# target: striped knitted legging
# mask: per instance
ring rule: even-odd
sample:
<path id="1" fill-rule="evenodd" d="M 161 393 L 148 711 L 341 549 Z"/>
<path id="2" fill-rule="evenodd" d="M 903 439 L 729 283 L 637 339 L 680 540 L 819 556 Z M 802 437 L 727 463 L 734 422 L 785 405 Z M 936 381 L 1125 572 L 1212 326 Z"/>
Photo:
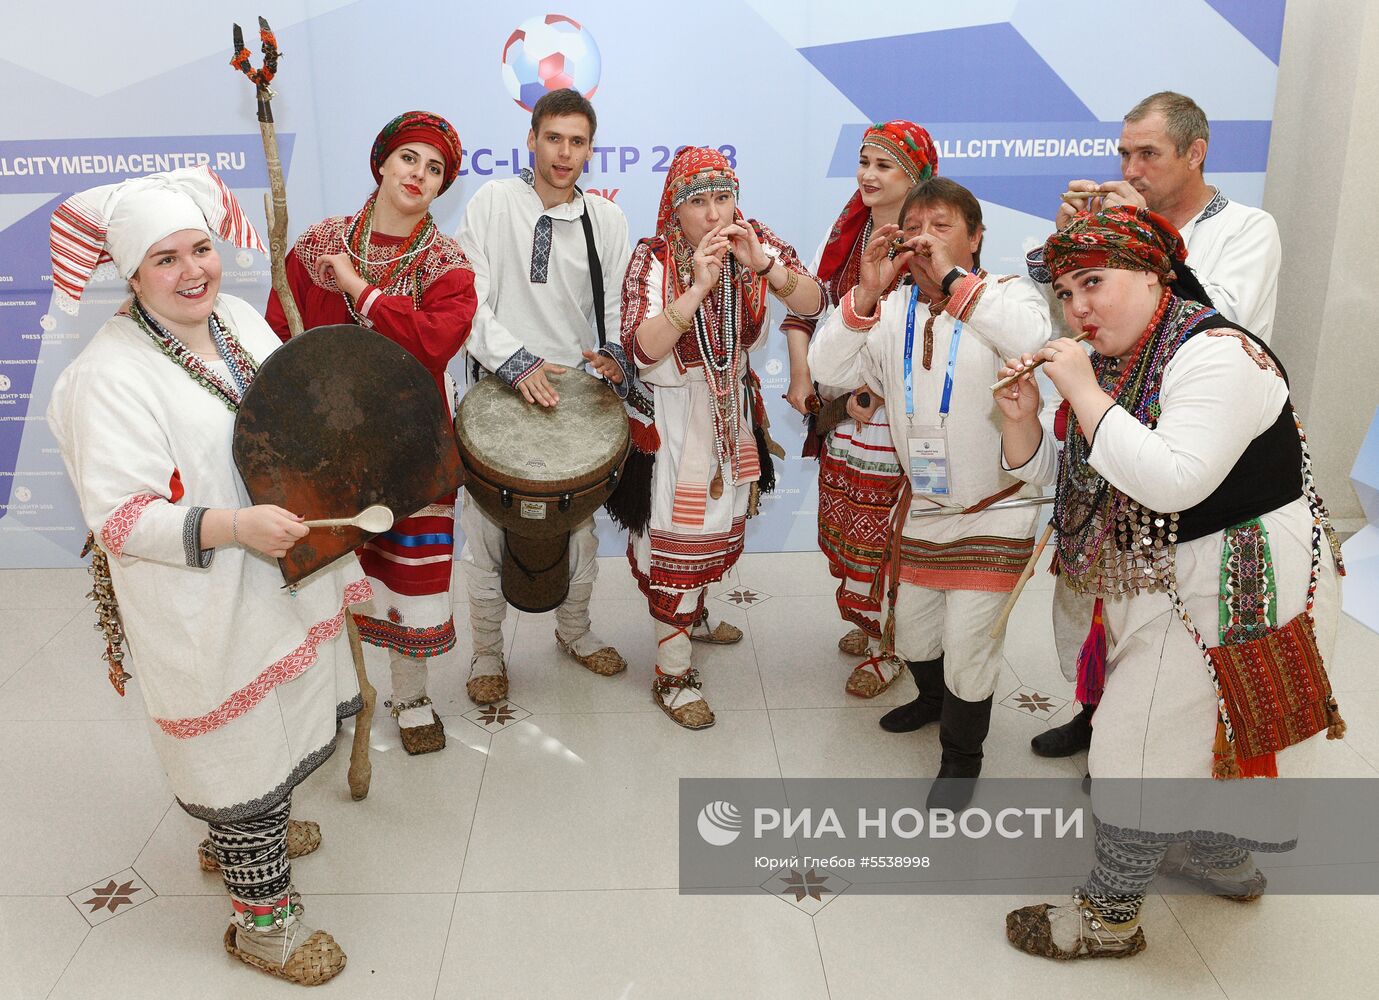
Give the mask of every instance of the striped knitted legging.
<path id="1" fill-rule="evenodd" d="M 290 864 L 287 854 L 287 828 L 290 806 L 290 796 L 268 812 L 252 819 L 233 823 L 209 823 L 209 835 L 212 848 L 219 862 L 224 883 L 230 896 L 241 903 L 260 906 L 278 902 L 287 895 L 290 884 Z"/>
<path id="2" fill-rule="evenodd" d="M 1081 891 L 1108 921 L 1120 923 L 1136 918 L 1149 887 L 1170 844 L 1163 841 L 1150 841 L 1125 838 L 1109 833 L 1103 825 L 1097 823 L 1094 843 L 1097 864 Z M 1250 859 L 1250 852 L 1237 846 L 1206 841 L 1189 841 L 1191 853 L 1198 861 L 1215 868 L 1232 868 Z"/>

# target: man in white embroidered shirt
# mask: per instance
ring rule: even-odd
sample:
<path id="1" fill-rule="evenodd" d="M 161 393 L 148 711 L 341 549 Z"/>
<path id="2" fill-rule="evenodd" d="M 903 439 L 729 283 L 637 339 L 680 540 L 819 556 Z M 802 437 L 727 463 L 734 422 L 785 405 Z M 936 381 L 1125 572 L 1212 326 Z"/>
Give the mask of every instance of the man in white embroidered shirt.
<path id="1" fill-rule="evenodd" d="M 457 236 L 473 267 L 478 304 L 467 349 L 476 367 L 514 386 L 532 406 L 559 407 L 557 388 L 547 376 L 587 363 L 624 395 L 627 371 L 619 342 L 621 289 L 629 255 L 627 222 L 620 208 L 605 198 L 585 194 L 576 184 L 591 155 L 597 116 L 588 100 L 572 89 L 548 92 L 536 104 L 527 141 L 536 169 L 523 169 L 520 176 L 490 181 L 473 194 Z M 465 537 L 461 560 L 466 579 L 474 647 L 466 693 L 478 704 L 495 703 L 509 695 L 501 629 L 508 605 L 500 590 L 503 531 L 465 494 L 460 521 Z M 592 517 L 570 532 L 570 594 L 556 611 L 558 646 L 588 669 L 604 676 L 626 669 L 622 655 L 592 632 L 588 608 L 597 571 L 597 540 Z M 591 281 L 596 266 L 606 292 L 600 311 Z M 612 331 L 606 346 L 594 329 Z"/>
<path id="2" fill-rule="evenodd" d="M 1189 97 L 1166 90 L 1143 99 L 1125 116 L 1119 144 L 1123 180 L 1098 183 L 1090 180 L 1072 180 L 1068 191 L 1107 190 L 1105 197 L 1087 199 L 1086 206 L 1090 212 L 1120 204 L 1151 208 L 1177 227 L 1188 247 L 1188 261 L 1211 298 L 1213 306 L 1225 317 L 1241 325 L 1267 343 L 1271 337 L 1282 251 L 1276 223 L 1266 211 L 1234 202 L 1203 179 L 1210 131 L 1205 112 Z M 1028 255 L 1031 277 L 1043 284 L 1049 283 L 1039 248 Z M 1063 203 L 1054 220 L 1060 230 L 1077 211 L 1071 204 Z"/>
<path id="3" fill-rule="evenodd" d="M 1229 200 L 1223 192 L 1205 182 L 1204 174 L 1210 130 L 1205 113 L 1190 97 L 1166 90 L 1145 98 L 1125 115 L 1119 146 L 1123 180 L 1115 181 L 1073 180 L 1068 191 L 1104 191 L 1105 196 L 1074 200 L 1093 212 L 1119 204 L 1150 208 L 1177 227 L 1187 246 L 1187 260 L 1220 314 L 1242 326 L 1267 343 L 1271 337 L 1282 251 L 1276 223 L 1268 212 Z M 1055 642 L 1065 677 L 1075 680 L 1080 648 L 1089 629 L 1093 603 L 1071 593 L 1060 581 L 1055 587 L 1053 611 Z M 1066 757 L 1090 747 L 1093 705 L 1083 705 L 1070 721 L 1032 739 L 1032 749 L 1040 756 Z M 1050 276 L 1042 261 L 1042 246 L 1026 256 L 1030 275 L 1051 296 Z M 1061 230 L 1079 209 L 1064 201 L 1053 221 Z"/>

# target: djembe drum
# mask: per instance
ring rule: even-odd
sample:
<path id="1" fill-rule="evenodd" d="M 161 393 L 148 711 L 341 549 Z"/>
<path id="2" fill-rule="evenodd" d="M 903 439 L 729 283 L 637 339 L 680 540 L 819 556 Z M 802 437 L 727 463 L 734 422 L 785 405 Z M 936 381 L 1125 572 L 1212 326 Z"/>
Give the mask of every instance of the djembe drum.
<path id="1" fill-rule="evenodd" d="M 505 599 L 518 610 L 539 613 L 558 607 L 569 593 L 569 533 L 603 505 L 616 487 L 630 447 L 627 421 L 621 401 L 608 385 L 578 369 L 551 376 L 561 399 L 552 409 L 527 403 L 518 392 L 495 377 L 486 377 L 466 392 L 455 414 L 455 428 L 470 498 L 504 530 L 501 588 Z"/>

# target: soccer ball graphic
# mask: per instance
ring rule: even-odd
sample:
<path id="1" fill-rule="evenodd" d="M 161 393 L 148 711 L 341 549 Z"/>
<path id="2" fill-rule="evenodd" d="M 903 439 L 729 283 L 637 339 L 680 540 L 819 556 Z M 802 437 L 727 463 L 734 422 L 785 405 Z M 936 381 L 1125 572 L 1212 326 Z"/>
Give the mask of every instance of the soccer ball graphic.
<path id="1" fill-rule="evenodd" d="M 524 109 L 530 111 L 541 97 L 550 91 L 572 87 L 587 98 L 592 97 L 599 83 L 601 68 L 600 53 L 594 38 L 580 23 L 565 15 L 548 14 L 528 19 L 516 28 L 505 43 L 502 56 L 502 77 L 510 96 Z"/>

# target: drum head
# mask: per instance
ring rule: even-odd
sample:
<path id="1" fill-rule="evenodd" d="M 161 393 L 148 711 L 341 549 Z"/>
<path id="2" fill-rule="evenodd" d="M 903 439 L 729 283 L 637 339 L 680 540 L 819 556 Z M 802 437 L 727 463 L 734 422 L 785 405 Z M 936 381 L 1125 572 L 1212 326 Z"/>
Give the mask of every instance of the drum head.
<path id="1" fill-rule="evenodd" d="M 622 461 L 628 444 L 627 423 L 624 409 L 616 393 L 601 380 L 573 368 L 560 375 L 549 376 L 560 398 L 556 407 L 550 409 L 526 402 L 519 392 L 495 377 L 486 377 L 466 391 L 458 409 L 455 422 L 461 448 L 471 469 L 502 484 L 522 484 L 536 492 L 557 492 L 603 478 Z"/>
<path id="2" fill-rule="evenodd" d="M 266 359 L 242 401 L 235 424 L 233 456 L 253 503 L 272 503 L 310 519 L 351 517 L 373 504 L 387 505 L 398 520 L 457 490 L 463 477 L 447 407 L 430 373 L 405 350 L 378 333 L 353 325 L 317 327 L 287 342 Z M 295 583 L 352 551 L 373 535 L 354 528 L 315 528 L 279 562 L 286 583 Z"/>

